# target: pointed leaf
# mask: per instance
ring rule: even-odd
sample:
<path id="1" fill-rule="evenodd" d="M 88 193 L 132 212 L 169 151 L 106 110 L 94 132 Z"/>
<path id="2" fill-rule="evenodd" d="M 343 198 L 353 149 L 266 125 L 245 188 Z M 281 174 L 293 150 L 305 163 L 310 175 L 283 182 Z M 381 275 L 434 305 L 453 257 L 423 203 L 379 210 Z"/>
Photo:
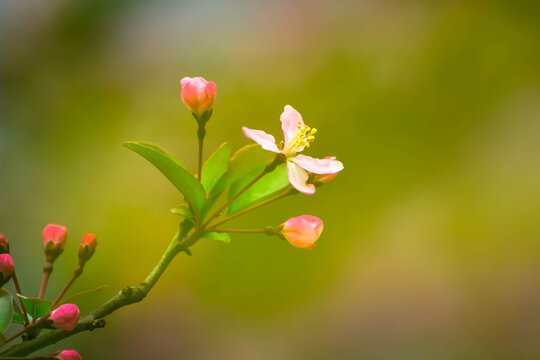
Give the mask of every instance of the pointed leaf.
<path id="1" fill-rule="evenodd" d="M 21 309 L 16 301 L 13 301 L 13 311 L 14 309 L 13 318 L 13 322 L 21 324 L 24 324 L 24 315 Z M 33 319 L 29 319 L 30 321 Z"/>
<path id="2" fill-rule="evenodd" d="M 231 241 L 230 236 L 226 233 L 210 232 L 206 232 L 208 233 L 203 233 L 200 238 L 204 238 L 221 241 L 226 243 L 230 243 Z"/>
<path id="3" fill-rule="evenodd" d="M 4 334 L 6 330 L 12 322 L 13 314 L 13 299 L 11 293 L 10 293 L 4 289 L 0 289 L 0 334 Z"/>
<path id="4" fill-rule="evenodd" d="M 223 191 L 237 181 L 246 177 L 251 173 L 257 173 L 247 181 L 249 181 L 264 169 L 265 166 L 273 160 L 275 155 L 270 152 L 262 150 L 261 147 L 256 144 L 251 144 L 243 147 L 236 151 L 230 160 L 229 169 L 221 178 L 213 188 L 211 193 L 210 193 L 202 211 L 202 218 L 204 219 L 218 199 Z M 229 192 L 229 197 L 234 195 Z"/>
<path id="5" fill-rule="evenodd" d="M 37 319 L 43 316 L 48 313 L 51 309 L 52 304 L 48 301 L 43 299 L 26 297 L 19 294 L 17 295 L 22 301 L 26 309 L 28 314 L 33 318 L 31 319 Z"/>
<path id="6" fill-rule="evenodd" d="M 196 211 L 200 211 L 205 200 L 206 196 L 203 188 L 193 175 L 189 173 L 175 157 L 156 145 L 147 143 L 137 142 L 127 142 L 123 145 L 142 156 L 155 166 L 184 196 L 187 202 L 191 204 Z"/>
<path id="7" fill-rule="evenodd" d="M 216 184 L 219 180 L 226 172 L 228 170 L 230 157 L 232 152 L 230 145 L 227 143 L 223 143 L 206 162 L 204 166 L 202 171 L 201 182 L 203 186 L 207 193 L 211 193 L 211 191 Z"/>
<path id="8" fill-rule="evenodd" d="M 279 164 L 274 170 L 263 177 L 237 198 L 234 202 L 230 204 L 227 210 L 227 214 L 232 214 L 254 205 L 272 197 L 273 196 L 277 195 L 289 187 L 289 182 L 287 172 L 286 164 Z M 238 193 L 243 188 L 256 176 L 261 172 L 257 169 L 255 172 L 238 181 L 232 185 L 229 195 Z"/>
<path id="9" fill-rule="evenodd" d="M 170 210 L 172 213 L 182 216 L 187 219 L 189 220 L 193 223 L 195 223 L 195 219 L 190 209 L 185 205 L 179 205 L 179 206 L 175 208 Z"/>

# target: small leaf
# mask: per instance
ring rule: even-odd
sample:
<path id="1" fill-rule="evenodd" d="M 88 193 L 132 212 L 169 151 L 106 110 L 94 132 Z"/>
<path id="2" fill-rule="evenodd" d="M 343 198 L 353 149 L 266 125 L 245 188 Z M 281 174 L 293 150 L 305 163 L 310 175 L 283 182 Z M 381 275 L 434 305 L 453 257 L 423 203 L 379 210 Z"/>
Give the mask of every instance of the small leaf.
<path id="1" fill-rule="evenodd" d="M 24 315 L 21 309 L 16 301 L 13 301 L 13 307 L 14 311 L 13 316 L 13 322 L 21 324 L 24 324 Z M 29 319 L 30 321 L 33 319 Z"/>
<path id="2" fill-rule="evenodd" d="M 175 208 L 170 210 L 173 213 L 182 216 L 187 219 L 193 223 L 195 223 L 195 219 L 190 209 L 185 205 L 179 205 L 179 206 Z"/>
<path id="3" fill-rule="evenodd" d="M 2 334 L 0 334 L 0 346 L 4 344 L 5 344 L 6 340 L 5 336 Z"/>
<path id="4" fill-rule="evenodd" d="M 4 333 L 11 323 L 13 316 L 13 298 L 11 294 L 4 289 L 0 289 L 0 334 L 4 334 Z"/>
<path id="5" fill-rule="evenodd" d="M 289 187 L 289 182 L 287 173 L 286 164 L 280 164 L 271 172 L 264 176 L 236 199 L 235 201 L 230 204 L 227 210 L 227 214 L 232 214 L 254 205 L 272 197 L 273 196 L 277 195 Z M 230 189 L 229 196 L 230 197 L 237 193 L 255 177 L 262 171 L 257 169 L 251 174 L 233 184 Z"/>
<path id="6" fill-rule="evenodd" d="M 228 143 L 223 143 L 206 162 L 203 168 L 201 178 L 201 182 L 203 186 L 207 193 L 210 193 L 213 188 L 217 183 L 221 177 L 225 174 L 228 169 L 229 165 L 229 160 L 231 156 L 232 151 Z"/>
<path id="7" fill-rule="evenodd" d="M 226 233 L 211 232 L 208 232 L 201 234 L 200 238 L 204 238 L 221 241 L 226 243 L 230 243 L 231 241 L 230 236 Z"/>
<path id="8" fill-rule="evenodd" d="M 262 150 L 261 147 L 256 144 L 251 144 L 243 147 L 236 151 L 230 160 L 229 169 L 219 180 L 210 193 L 202 211 L 201 218 L 205 218 L 224 190 L 239 180 L 244 178 L 251 173 L 257 173 L 247 180 L 249 181 L 264 169 L 264 167 L 274 159 L 274 156 L 272 152 Z M 229 192 L 229 197 L 234 195 Z"/>
<path id="9" fill-rule="evenodd" d="M 191 204 L 196 211 L 200 211 L 205 200 L 206 196 L 204 189 L 194 176 L 188 172 L 178 159 L 156 145 L 147 143 L 137 142 L 125 142 L 124 146 L 134 151 L 149 161 L 183 194 L 187 202 Z"/>
<path id="10" fill-rule="evenodd" d="M 50 310 L 52 304 L 48 301 L 43 299 L 26 297 L 19 294 L 17 295 L 22 301 L 26 309 L 28 314 L 33 318 L 31 319 L 37 319 L 47 314 Z"/>

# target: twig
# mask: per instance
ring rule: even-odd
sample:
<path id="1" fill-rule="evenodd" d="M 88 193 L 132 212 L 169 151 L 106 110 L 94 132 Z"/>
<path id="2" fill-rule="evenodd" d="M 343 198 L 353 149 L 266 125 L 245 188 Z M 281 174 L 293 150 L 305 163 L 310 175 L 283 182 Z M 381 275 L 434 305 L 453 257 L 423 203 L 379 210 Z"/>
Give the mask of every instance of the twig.
<path id="1" fill-rule="evenodd" d="M 160 260 L 143 282 L 136 286 L 131 287 L 129 286 L 122 290 L 82 319 L 72 331 L 57 330 L 22 343 L 14 345 L 0 354 L 2 356 L 25 356 L 44 347 L 55 343 L 83 331 L 90 331 L 97 328 L 103 328 L 106 323 L 103 318 L 113 312 L 125 306 L 142 301 L 155 284 L 159 279 L 169 264 L 178 253 L 186 250 L 185 246 L 180 240 L 187 235 L 179 232 L 175 236 Z M 198 232 L 193 232 L 185 241 L 198 236 Z"/>

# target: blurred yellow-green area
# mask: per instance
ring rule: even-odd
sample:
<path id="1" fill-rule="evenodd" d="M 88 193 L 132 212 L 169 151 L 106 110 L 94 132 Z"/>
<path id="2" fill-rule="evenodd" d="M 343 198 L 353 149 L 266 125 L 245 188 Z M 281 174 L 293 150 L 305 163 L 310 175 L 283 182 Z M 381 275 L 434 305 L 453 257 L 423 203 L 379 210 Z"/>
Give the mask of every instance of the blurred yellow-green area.
<path id="1" fill-rule="evenodd" d="M 124 140 L 151 141 L 174 153 L 194 171 L 197 161 L 196 123 L 180 101 L 180 77 L 202 76 L 218 84 L 214 115 L 207 127 L 206 156 L 226 140 L 236 149 L 251 142 L 240 132 L 243 125 L 281 136 L 279 116 L 287 103 L 298 109 L 308 125 L 319 129 L 315 143 L 304 153 L 317 157 L 336 155 L 346 166 L 336 181 L 311 196 L 294 196 L 231 222 L 231 227 L 255 228 L 278 224 L 293 216 L 308 214 L 323 218 L 326 227 L 315 251 L 300 250 L 269 236 L 237 233 L 230 244 L 206 240 L 195 245 L 192 257 L 180 254 L 144 302 L 124 308 L 108 317 L 106 329 L 80 334 L 41 351 L 76 348 L 85 359 L 173 359 L 290 360 L 357 359 L 397 360 L 540 359 L 540 7 L 538 1 L 249 1 L 7 0 L 0 2 L 1 51 L 0 56 L 0 231 L 9 238 L 20 282 L 26 295 L 37 296 L 43 262 L 41 231 L 48 222 L 69 227 L 67 248 L 56 264 L 46 296 L 52 300 L 72 274 L 81 237 L 86 232 L 98 234 L 99 249 L 69 294 L 106 284 L 107 289 L 79 301 L 83 315 L 127 285 L 139 283 L 158 260 L 176 230 L 179 218 L 168 211 L 181 202 L 181 195 L 148 162 L 121 146 Z"/>

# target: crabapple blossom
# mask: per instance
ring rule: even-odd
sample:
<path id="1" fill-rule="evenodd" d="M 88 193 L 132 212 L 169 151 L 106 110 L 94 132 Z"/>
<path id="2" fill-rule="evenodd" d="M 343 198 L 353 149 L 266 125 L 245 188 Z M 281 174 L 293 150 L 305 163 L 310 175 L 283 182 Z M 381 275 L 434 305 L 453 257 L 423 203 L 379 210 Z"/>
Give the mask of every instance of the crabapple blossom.
<path id="1" fill-rule="evenodd" d="M 0 254 L 9 253 L 9 243 L 6 237 L 2 234 L 0 234 Z"/>
<path id="2" fill-rule="evenodd" d="M 214 82 L 208 81 L 201 77 L 196 77 L 192 78 L 188 77 L 183 77 L 180 82 L 182 87 L 181 94 L 181 98 L 186 107 L 191 111 L 199 118 L 207 111 L 212 110 L 216 95 L 216 85 Z"/>
<path id="3" fill-rule="evenodd" d="M 97 245 L 96 235 L 92 234 L 84 234 L 79 251 L 78 255 L 79 257 L 79 261 L 83 263 L 89 260 L 95 251 L 95 249 Z"/>
<path id="4" fill-rule="evenodd" d="M 2 286 L 10 280 L 14 272 L 14 264 L 10 255 L 8 254 L 0 254 L 0 286 Z"/>
<path id="5" fill-rule="evenodd" d="M 275 137 L 260 130 L 255 130 L 245 127 L 242 128 L 245 136 L 253 140 L 257 143 L 264 149 L 276 153 L 282 153 L 286 159 L 289 182 L 296 190 L 306 194 L 311 194 L 315 193 L 315 185 L 306 183 L 309 177 L 308 172 L 316 174 L 333 174 L 343 170 L 343 164 L 334 157 L 329 157 L 321 159 L 313 158 L 305 155 L 297 154 L 309 146 L 314 140 L 314 134 L 318 131 L 305 125 L 299 112 L 287 104 L 281 116 L 282 128 L 285 140 L 278 144 L 276 144 Z"/>
<path id="6" fill-rule="evenodd" d="M 288 219 L 282 226 L 281 231 L 281 235 L 292 245 L 298 248 L 309 249 L 313 249 L 318 246 L 314 244 L 320 236 L 323 230 L 323 221 L 317 217 L 309 215 L 305 215 Z"/>
<path id="7" fill-rule="evenodd" d="M 48 262 L 51 263 L 61 254 L 64 248 L 67 237 L 67 228 L 59 225 L 52 224 L 48 224 L 42 232 L 45 250 L 45 254 Z"/>
<path id="8" fill-rule="evenodd" d="M 80 317 L 80 312 L 77 306 L 73 304 L 65 304 L 60 306 L 51 313 L 49 320 L 52 320 L 52 326 L 59 329 L 70 331 L 74 329 L 78 322 Z"/>
<path id="9" fill-rule="evenodd" d="M 77 351 L 73 350 L 65 350 L 54 356 L 57 358 L 61 360 L 82 360 L 82 358 Z"/>

